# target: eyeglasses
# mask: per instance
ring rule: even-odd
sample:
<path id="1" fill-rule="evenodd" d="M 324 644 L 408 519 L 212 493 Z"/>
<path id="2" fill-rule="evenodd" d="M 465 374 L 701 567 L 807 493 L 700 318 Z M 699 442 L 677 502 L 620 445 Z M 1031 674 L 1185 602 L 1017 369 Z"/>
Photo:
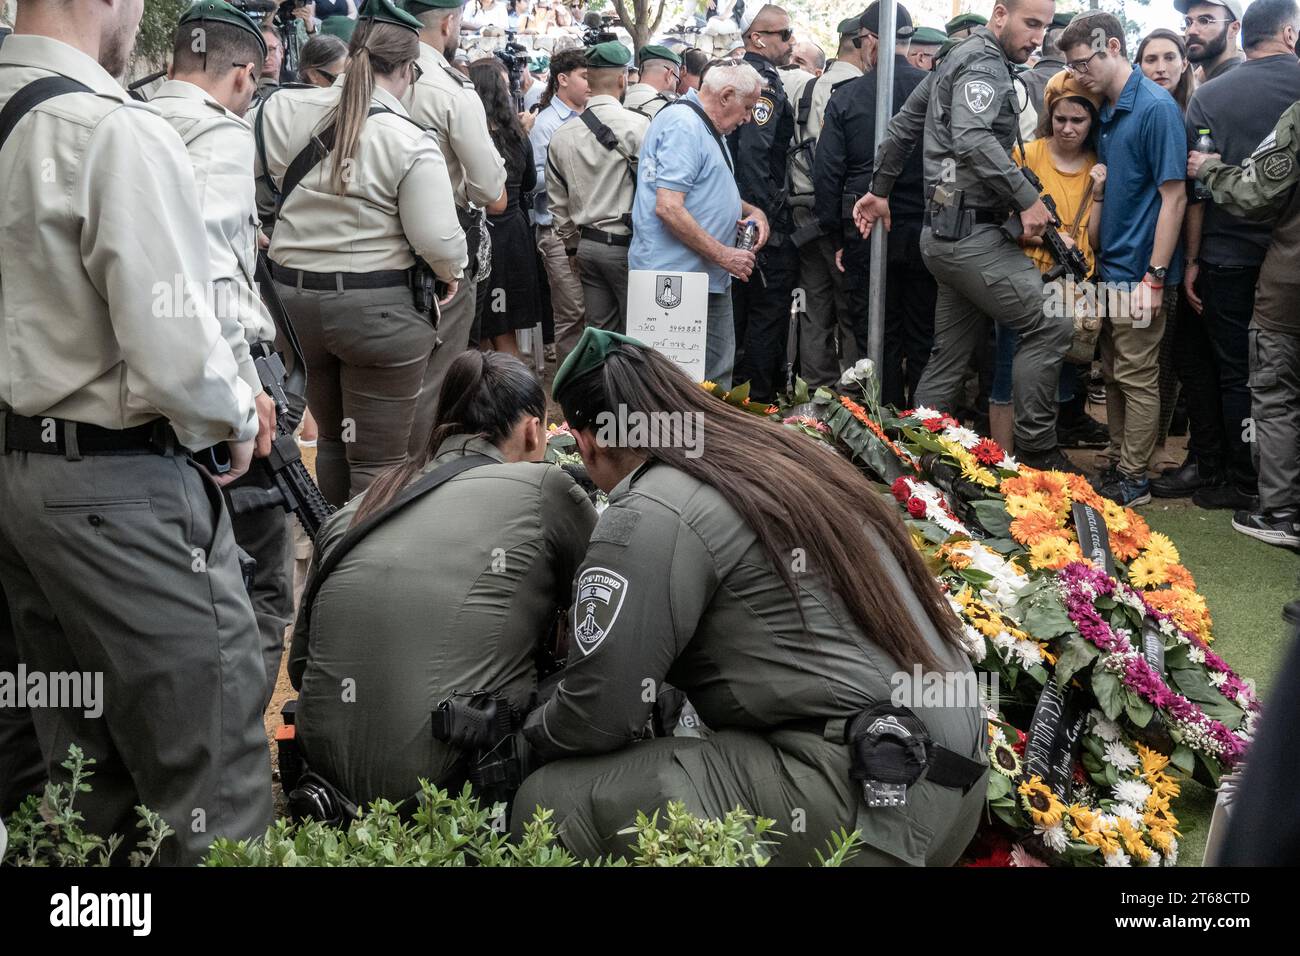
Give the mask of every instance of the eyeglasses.
<path id="1" fill-rule="evenodd" d="M 412 62 L 411 66 L 412 72 L 412 84 L 418 82 L 424 73 L 422 67 L 416 62 Z"/>
<path id="2" fill-rule="evenodd" d="M 860 49 L 864 40 L 869 37 L 878 39 L 877 35 L 871 31 L 867 31 L 852 38 L 852 44 L 855 48 Z"/>
<path id="3" fill-rule="evenodd" d="M 1072 61 L 1066 63 L 1066 69 L 1073 74 L 1087 74 L 1089 71 L 1089 65 L 1091 60 L 1099 55 L 1103 52 L 1099 50 L 1082 60 Z"/>
<path id="4" fill-rule="evenodd" d="M 1219 23 L 1229 23 L 1234 21 L 1235 17 L 1219 18 L 1215 18 L 1209 15 L 1199 15 L 1195 17 L 1184 17 L 1183 22 L 1184 30 L 1188 29 L 1194 24 L 1201 27 L 1206 27 L 1212 24 Z"/>
<path id="5" fill-rule="evenodd" d="M 751 30 L 750 33 L 755 33 L 767 35 L 778 35 L 783 42 L 789 42 L 793 36 L 794 32 L 792 28 L 786 28 L 781 30 Z"/>

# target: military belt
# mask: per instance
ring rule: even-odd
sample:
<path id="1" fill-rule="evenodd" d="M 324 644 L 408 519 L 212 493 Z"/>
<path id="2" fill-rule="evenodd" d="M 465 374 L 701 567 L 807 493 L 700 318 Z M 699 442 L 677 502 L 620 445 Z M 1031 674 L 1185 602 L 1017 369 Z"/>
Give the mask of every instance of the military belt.
<path id="1" fill-rule="evenodd" d="M 410 285 L 410 270 L 388 270 L 365 273 L 318 273 L 286 268 L 271 261 L 270 266 L 273 278 L 284 285 L 317 291 L 340 291 L 384 288 Z"/>
<path id="2" fill-rule="evenodd" d="M 1006 209 L 999 210 L 993 209 L 974 208 L 963 206 L 962 213 L 970 215 L 973 224 L 984 224 L 999 225 L 1006 221 L 1009 215 Z M 931 223 L 932 214 L 936 207 L 932 205 L 927 205 L 922 224 L 928 227 Z"/>
<path id="3" fill-rule="evenodd" d="M 73 460 L 86 456 L 170 454 L 182 449 L 174 432 L 165 420 L 160 418 L 142 425 L 120 430 L 46 416 L 32 417 L 18 415 L 8 410 L 0 410 L 0 445 L 6 455 L 13 451 L 57 455 Z"/>
<path id="4" fill-rule="evenodd" d="M 584 226 L 579 229 L 580 238 L 611 246 L 630 246 L 632 235 L 621 235 L 608 232 L 592 227 Z"/>

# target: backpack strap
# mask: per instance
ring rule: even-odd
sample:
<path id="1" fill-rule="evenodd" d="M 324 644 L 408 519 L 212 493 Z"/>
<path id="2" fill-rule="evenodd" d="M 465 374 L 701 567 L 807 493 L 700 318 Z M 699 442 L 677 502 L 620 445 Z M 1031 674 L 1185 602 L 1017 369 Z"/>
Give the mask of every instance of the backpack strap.
<path id="1" fill-rule="evenodd" d="M 34 108 L 51 98 L 73 92 L 94 93 L 91 88 L 78 81 L 62 75 L 57 74 L 39 78 L 16 91 L 0 112 L 0 150 L 20 120 Z"/>

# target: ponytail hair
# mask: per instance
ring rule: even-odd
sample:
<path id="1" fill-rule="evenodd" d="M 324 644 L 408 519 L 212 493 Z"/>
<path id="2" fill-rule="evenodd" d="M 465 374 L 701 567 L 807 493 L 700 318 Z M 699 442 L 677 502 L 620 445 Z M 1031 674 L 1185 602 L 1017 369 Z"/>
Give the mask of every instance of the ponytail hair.
<path id="1" fill-rule="evenodd" d="M 388 506 L 407 484 L 432 461 L 442 443 L 454 435 L 475 436 L 499 445 L 523 417 L 530 415 L 545 420 L 546 398 L 541 383 L 521 360 L 506 353 L 467 351 L 459 355 L 450 365 L 439 394 L 437 410 L 429 440 L 421 452 L 379 476 L 366 492 L 352 521 L 353 525 Z"/>
<path id="2" fill-rule="evenodd" d="M 354 30 L 349 49 L 350 62 L 344 77 L 341 97 L 333 116 L 336 133 L 332 161 L 330 187 L 337 196 L 345 193 L 349 167 L 355 159 L 363 126 L 367 120 L 374 92 L 376 75 L 391 76 L 419 58 L 419 36 L 412 30 L 393 24 L 363 19 Z"/>

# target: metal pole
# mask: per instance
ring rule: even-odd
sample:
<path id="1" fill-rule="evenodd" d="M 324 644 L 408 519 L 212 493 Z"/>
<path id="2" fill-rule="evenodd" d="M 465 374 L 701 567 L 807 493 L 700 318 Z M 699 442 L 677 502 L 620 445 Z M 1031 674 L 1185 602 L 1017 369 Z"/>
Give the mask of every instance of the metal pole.
<path id="1" fill-rule="evenodd" d="M 875 142 L 878 147 L 885 137 L 887 128 L 893 112 L 892 105 L 896 43 L 896 2 L 881 3 L 880 12 L 876 74 L 876 105 Z M 885 230 L 878 225 L 872 231 L 871 240 L 869 282 L 868 349 L 870 357 L 875 364 L 878 376 L 883 374 L 883 342 L 885 301 L 887 237 Z"/>

